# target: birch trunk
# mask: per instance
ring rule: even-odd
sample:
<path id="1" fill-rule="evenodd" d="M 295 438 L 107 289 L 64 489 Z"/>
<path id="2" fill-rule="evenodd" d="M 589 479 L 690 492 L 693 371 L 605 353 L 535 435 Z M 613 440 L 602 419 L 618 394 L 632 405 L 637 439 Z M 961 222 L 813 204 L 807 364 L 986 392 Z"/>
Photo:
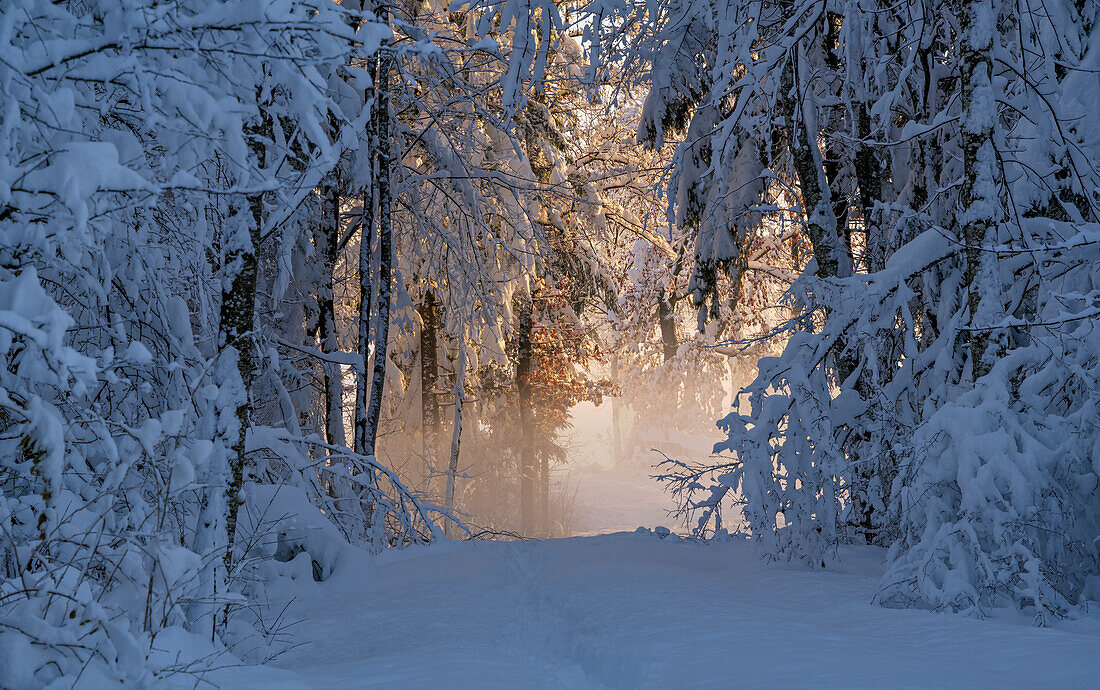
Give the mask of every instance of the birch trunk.
<path id="1" fill-rule="evenodd" d="M 318 336 L 321 352 L 328 354 L 339 351 L 337 339 L 334 294 L 334 277 L 340 239 L 340 207 L 341 197 L 337 186 L 330 186 L 324 191 L 328 215 L 319 237 L 323 273 L 318 292 L 319 319 L 318 324 Z M 343 385 L 340 365 L 322 360 L 325 413 L 325 431 L 327 443 L 334 446 L 345 446 L 345 435 L 343 421 Z"/>
<path id="2" fill-rule="evenodd" d="M 373 286 L 372 282 L 373 274 L 372 248 L 374 236 L 374 189 L 364 192 L 362 226 L 359 250 L 359 305 L 357 351 L 361 368 L 357 373 L 354 424 L 354 451 L 361 455 L 367 455 L 367 398 L 368 394 L 366 365 L 370 360 L 370 346 Z"/>
<path id="3" fill-rule="evenodd" d="M 996 116 L 996 104 L 992 84 L 992 44 L 993 28 L 985 24 L 996 20 L 991 0 L 955 0 L 960 21 L 960 48 L 963 175 L 959 205 L 962 210 L 960 221 L 961 238 L 966 247 L 966 264 L 964 280 L 968 290 L 968 304 L 971 326 L 987 326 L 981 315 L 983 288 L 982 273 L 985 250 L 996 224 L 995 211 L 999 204 L 995 190 L 996 153 L 993 139 Z M 986 357 L 990 331 L 973 329 L 966 333 L 975 380 L 989 371 L 990 365 Z"/>
<path id="4" fill-rule="evenodd" d="M 378 428 L 384 395 L 392 288 L 392 271 L 393 267 L 390 175 L 393 143 L 390 136 L 390 120 L 389 75 L 391 64 L 389 53 L 385 52 L 379 59 L 379 65 L 374 110 L 377 168 L 376 190 L 378 201 L 378 227 L 379 247 L 377 296 L 375 320 L 373 372 L 365 419 L 363 455 L 375 456 Z M 385 9 L 379 18 L 388 19 Z"/>
<path id="5" fill-rule="evenodd" d="M 455 507 L 454 501 L 456 477 L 458 466 L 462 428 L 465 377 L 467 362 L 467 336 L 464 329 L 460 339 L 460 348 L 455 366 L 456 380 L 454 391 L 454 421 L 450 449 L 445 494 L 445 508 L 448 514 L 453 514 Z M 446 520 L 444 526 L 445 534 L 449 540 L 454 535 L 454 523 L 450 520 Z"/>
<path id="6" fill-rule="evenodd" d="M 251 387 L 254 376 L 254 348 L 253 335 L 258 264 L 256 254 L 260 240 L 263 209 L 263 197 L 258 195 L 248 198 L 250 221 L 247 236 L 236 232 L 224 265 L 235 271 L 227 291 L 223 284 L 222 300 L 219 317 L 219 338 L 225 347 L 236 351 L 238 372 L 243 390 L 236 411 L 239 427 L 230 458 L 230 473 L 226 494 L 226 550 L 224 557 L 227 573 L 232 571 L 235 534 L 241 501 L 240 496 L 246 459 L 246 436 L 251 417 Z"/>

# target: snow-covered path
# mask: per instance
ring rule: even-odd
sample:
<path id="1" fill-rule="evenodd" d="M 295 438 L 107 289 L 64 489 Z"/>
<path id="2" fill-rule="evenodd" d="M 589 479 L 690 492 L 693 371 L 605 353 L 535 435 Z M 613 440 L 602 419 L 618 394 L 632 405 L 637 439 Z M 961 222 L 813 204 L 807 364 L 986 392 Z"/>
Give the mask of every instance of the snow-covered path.
<path id="1" fill-rule="evenodd" d="M 281 656 L 277 662 L 316 688 L 616 688 L 842 687 L 1095 688 L 1100 674 L 1100 636 L 1092 621 L 1057 630 L 1035 629 L 1017 622 L 973 620 L 957 616 L 882 609 L 868 604 L 876 584 L 881 552 L 867 548 L 847 554 L 843 566 L 823 573 L 760 563 L 746 544 L 696 545 L 659 540 L 653 535 L 623 534 L 525 543 L 457 543 L 386 554 L 375 563 L 347 564 L 327 582 L 297 585 L 289 616 L 302 619 L 295 628 L 300 640 L 314 640 Z"/>

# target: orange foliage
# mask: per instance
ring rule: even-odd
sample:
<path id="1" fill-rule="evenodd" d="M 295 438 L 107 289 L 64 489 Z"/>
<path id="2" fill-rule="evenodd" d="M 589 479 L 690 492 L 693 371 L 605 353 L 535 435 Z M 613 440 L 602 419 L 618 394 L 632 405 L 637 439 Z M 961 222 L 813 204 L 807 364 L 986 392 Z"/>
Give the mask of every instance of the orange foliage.
<path id="1" fill-rule="evenodd" d="M 541 285 L 534 291 L 535 323 L 531 337 L 534 362 L 531 373 L 531 381 L 538 433 L 551 435 L 567 424 L 570 408 L 582 401 L 589 401 L 599 404 L 605 396 L 615 393 L 610 379 L 594 379 L 582 368 L 591 362 L 603 361 L 605 354 L 591 330 L 579 321 L 570 307 L 571 293 L 569 279 L 559 281 L 553 290 Z"/>

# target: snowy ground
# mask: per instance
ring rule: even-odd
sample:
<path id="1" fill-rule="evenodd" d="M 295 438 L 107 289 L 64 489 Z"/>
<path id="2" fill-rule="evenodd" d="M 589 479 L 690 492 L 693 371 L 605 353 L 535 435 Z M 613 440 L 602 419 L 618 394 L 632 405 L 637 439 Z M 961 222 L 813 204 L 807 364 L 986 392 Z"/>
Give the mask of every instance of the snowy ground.
<path id="1" fill-rule="evenodd" d="M 299 640 L 312 641 L 281 656 L 275 663 L 296 673 L 309 688 L 863 688 L 892 687 L 951 688 L 1095 688 L 1100 677 L 1100 627 L 1095 620 L 1079 621 L 1057 630 L 1031 628 L 1019 620 L 975 620 L 948 614 L 881 609 L 869 603 L 878 581 L 882 552 L 872 549 L 852 550 L 838 567 L 824 572 L 762 563 L 744 542 L 704 545 L 662 540 L 651 534 L 614 535 L 520 543 L 483 542 L 443 544 L 346 562 L 326 583 L 299 580 L 275 596 L 295 595 L 287 615 L 301 619 L 295 628 Z"/>

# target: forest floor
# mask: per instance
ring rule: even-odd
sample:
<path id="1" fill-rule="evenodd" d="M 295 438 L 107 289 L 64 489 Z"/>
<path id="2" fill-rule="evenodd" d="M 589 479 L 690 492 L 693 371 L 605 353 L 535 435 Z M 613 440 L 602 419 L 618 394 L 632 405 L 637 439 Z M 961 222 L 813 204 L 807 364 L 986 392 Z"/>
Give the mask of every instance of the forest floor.
<path id="1" fill-rule="evenodd" d="M 273 662 L 309 688 L 1095 688 L 1100 674 L 1100 617 L 1065 622 L 1056 629 L 1036 629 L 1019 616 L 982 620 L 923 611 L 885 609 L 870 604 L 881 577 L 883 552 L 874 548 L 847 549 L 836 566 L 822 571 L 762 562 L 746 542 L 692 543 L 644 532 L 526 542 L 457 542 L 348 558 L 326 582 L 282 579 L 272 585 L 273 604 L 293 598 L 286 612 L 300 645 Z M 267 690 L 283 684 L 264 681 Z"/>

